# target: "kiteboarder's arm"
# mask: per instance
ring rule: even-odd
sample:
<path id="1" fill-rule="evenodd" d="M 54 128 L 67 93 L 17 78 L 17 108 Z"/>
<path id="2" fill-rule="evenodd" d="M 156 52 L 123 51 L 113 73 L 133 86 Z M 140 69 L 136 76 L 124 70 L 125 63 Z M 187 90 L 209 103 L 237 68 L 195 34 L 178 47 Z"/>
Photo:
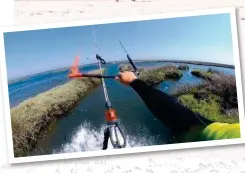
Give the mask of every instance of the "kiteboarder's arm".
<path id="1" fill-rule="evenodd" d="M 191 127 L 196 126 L 200 126 L 207 127 L 201 123 L 205 122 L 203 123 L 210 122 L 199 115 L 197 114 L 196 114 L 187 108 L 180 104 L 177 100 L 165 93 L 152 87 L 147 85 L 144 81 L 137 79 L 137 77 L 131 72 L 124 72 L 119 74 L 118 80 L 122 83 L 129 85 L 136 91 L 141 98 L 152 113 L 172 131 L 175 135 L 179 135 L 186 132 L 188 129 L 189 131 Z"/>

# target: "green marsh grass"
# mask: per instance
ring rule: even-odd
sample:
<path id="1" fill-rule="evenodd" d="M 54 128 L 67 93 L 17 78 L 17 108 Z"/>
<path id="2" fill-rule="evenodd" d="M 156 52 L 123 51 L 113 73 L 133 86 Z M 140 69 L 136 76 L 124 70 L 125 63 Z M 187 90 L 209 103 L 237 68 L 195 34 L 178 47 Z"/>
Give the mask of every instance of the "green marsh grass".
<path id="1" fill-rule="evenodd" d="M 138 78 L 144 81 L 149 85 L 155 85 L 160 83 L 167 79 L 171 79 L 176 80 L 180 79 L 183 75 L 182 73 L 176 66 L 172 65 L 165 65 L 165 66 L 149 68 L 141 68 L 139 69 L 140 75 L 139 74 Z M 131 66 L 126 64 L 119 66 L 119 69 L 121 72 L 126 71 L 131 71 L 133 70 Z"/>
<path id="2" fill-rule="evenodd" d="M 206 71 L 195 70 L 195 74 L 197 72 L 199 73 L 199 77 L 204 79 L 204 83 L 197 85 L 186 85 L 181 87 L 177 89 L 173 95 L 175 97 L 184 105 L 191 109 L 193 111 L 199 113 L 205 117 L 215 122 L 232 123 L 239 123 L 238 108 L 237 94 L 235 77 L 230 75 L 226 75 L 220 72 L 210 69 Z"/>

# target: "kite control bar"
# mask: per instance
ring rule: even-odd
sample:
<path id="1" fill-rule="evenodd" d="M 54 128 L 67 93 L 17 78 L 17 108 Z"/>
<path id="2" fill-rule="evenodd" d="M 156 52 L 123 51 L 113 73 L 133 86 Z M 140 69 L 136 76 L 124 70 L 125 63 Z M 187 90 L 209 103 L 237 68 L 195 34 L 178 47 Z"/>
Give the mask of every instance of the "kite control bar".
<path id="1" fill-rule="evenodd" d="M 88 74 L 79 72 L 78 65 L 79 58 L 77 56 L 75 60 L 75 61 L 72 67 L 71 66 L 71 71 L 69 75 L 69 78 L 80 78 L 84 77 L 97 78 L 101 78 L 114 79 L 118 76 L 116 75 L 103 75 L 102 73 L 100 74 Z M 137 75 L 139 75 L 139 72 L 137 68 L 129 55 L 126 50 L 121 41 L 119 41 L 119 42 L 127 56 L 129 62 L 133 68 L 134 70 L 133 72 Z M 96 55 L 96 59 L 102 64 L 106 64 L 105 60 L 102 58 L 97 54 Z"/>
<path id="2" fill-rule="evenodd" d="M 98 78 L 108 78 L 115 79 L 116 76 L 109 76 L 97 74 L 89 74 L 81 73 L 79 74 L 73 75 L 69 75 L 70 78 L 79 78 L 83 77 Z"/>

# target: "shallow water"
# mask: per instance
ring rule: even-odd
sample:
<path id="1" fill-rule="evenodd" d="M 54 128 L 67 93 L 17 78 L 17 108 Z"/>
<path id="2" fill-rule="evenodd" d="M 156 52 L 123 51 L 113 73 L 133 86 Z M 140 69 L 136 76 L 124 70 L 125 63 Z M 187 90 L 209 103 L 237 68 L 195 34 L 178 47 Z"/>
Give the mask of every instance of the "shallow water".
<path id="1" fill-rule="evenodd" d="M 102 87 L 100 86 L 84 99 L 80 103 L 69 115 L 53 124 L 45 139 L 40 141 L 33 155 L 70 152 L 98 150 L 102 149 L 103 133 L 106 126 L 104 114 L 105 109 L 104 104 L 104 97 Z M 106 83 L 111 101 L 113 107 L 117 110 L 117 114 L 120 122 L 121 127 L 127 139 L 127 147 L 133 147 L 165 144 L 168 140 L 170 136 L 168 129 L 151 114 L 148 109 L 132 88 L 123 85 L 116 81 L 111 79 L 107 79 Z M 61 72 L 54 72 L 51 74 L 39 75 L 11 85 L 9 86 L 10 102 L 12 106 L 16 105 L 27 98 L 47 90 L 55 86 L 60 85 L 68 81 L 67 76 L 67 71 Z M 210 66 L 197 65 L 188 64 L 190 68 L 189 70 L 183 72 L 183 76 L 179 81 L 166 80 L 156 87 L 166 93 L 172 93 L 176 87 L 186 84 L 197 84 L 203 81 L 202 80 L 190 74 L 191 70 L 196 68 L 205 70 L 211 67 Z M 139 67 L 151 67 L 170 63 L 156 62 L 143 62 L 135 64 Z M 112 75 L 118 73 L 118 64 L 109 64 L 108 67 L 107 74 Z M 215 67 L 211 68 L 233 75 L 235 74 L 234 69 Z M 98 68 L 95 66 L 88 66 L 81 69 L 84 72 Z"/>

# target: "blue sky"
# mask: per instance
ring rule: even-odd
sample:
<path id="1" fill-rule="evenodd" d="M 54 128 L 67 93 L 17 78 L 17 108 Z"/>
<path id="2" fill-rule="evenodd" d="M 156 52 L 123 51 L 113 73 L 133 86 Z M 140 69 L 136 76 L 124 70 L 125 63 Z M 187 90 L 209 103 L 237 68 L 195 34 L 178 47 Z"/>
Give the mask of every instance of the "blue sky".
<path id="1" fill-rule="evenodd" d="M 233 64 L 232 36 L 231 33 L 230 18 L 229 14 L 219 14 L 215 15 L 211 15 L 188 17 L 154 20 L 134 22 L 129 22 L 91 26 L 70 27 L 64 28 L 4 33 L 8 79 L 13 79 L 49 70 L 70 66 L 73 62 L 76 55 L 80 56 L 80 64 L 96 63 L 95 56 L 95 49 L 93 35 L 93 28 L 95 28 L 97 44 L 99 49 L 99 53 L 106 61 L 121 60 L 126 60 L 126 56 L 121 47 L 118 41 L 121 40 L 129 53 L 133 59 L 158 59 L 189 60 L 213 62 L 228 64 Z"/>

